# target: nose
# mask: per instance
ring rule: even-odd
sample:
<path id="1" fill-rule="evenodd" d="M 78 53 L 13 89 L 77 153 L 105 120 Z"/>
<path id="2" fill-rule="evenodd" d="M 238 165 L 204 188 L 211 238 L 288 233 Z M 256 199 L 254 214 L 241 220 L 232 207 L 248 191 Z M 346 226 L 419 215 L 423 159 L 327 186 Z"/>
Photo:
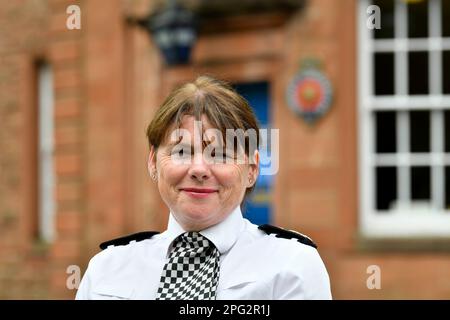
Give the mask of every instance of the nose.
<path id="1" fill-rule="evenodd" d="M 201 182 L 208 179 L 211 175 L 210 169 L 208 165 L 205 161 L 201 152 L 194 155 L 192 163 L 190 167 L 189 168 L 188 173 L 191 179 Z"/>

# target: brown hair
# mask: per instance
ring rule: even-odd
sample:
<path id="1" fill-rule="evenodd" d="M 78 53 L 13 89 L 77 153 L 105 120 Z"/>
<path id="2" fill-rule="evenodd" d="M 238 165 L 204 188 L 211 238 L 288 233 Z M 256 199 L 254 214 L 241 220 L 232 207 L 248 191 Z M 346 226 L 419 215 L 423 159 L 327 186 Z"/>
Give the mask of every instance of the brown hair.
<path id="1" fill-rule="evenodd" d="M 194 116 L 195 120 L 200 121 L 203 114 L 207 117 L 212 126 L 220 130 L 225 138 L 227 129 L 241 129 L 245 131 L 251 129 L 255 130 L 256 136 L 256 147 L 259 148 L 260 139 L 258 122 L 252 109 L 247 101 L 240 95 L 226 82 L 210 76 L 202 76 L 198 77 L 195 81 L 186 83 L 173 90 L 168 96 L 157 111 L 153 119 L 147 129 L 148 144 L 156 149 L 166 140 L 168 133 L 168 129 L 174 125 L 179 129 L 183 115 L 189 115 Z M 248 143 L 247 137 L 244 145 L 245 150 L 248 155 L 253 155 L 255 150 L 248 149 L 253 145 Z M 245 195 L 246 197 L 254 188 L 255 183 L 252 187 L 247 189 Z"/>

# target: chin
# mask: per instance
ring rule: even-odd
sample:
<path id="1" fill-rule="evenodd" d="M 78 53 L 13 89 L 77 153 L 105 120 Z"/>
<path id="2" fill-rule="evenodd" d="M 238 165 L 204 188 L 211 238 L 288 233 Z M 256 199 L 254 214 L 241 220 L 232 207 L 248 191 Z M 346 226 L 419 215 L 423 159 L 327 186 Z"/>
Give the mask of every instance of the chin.
<path id="1" fill-rule="evenodd" d="M 202 225 L 210 221 L 211 221 L 212 214 L 214 209 L 210 206 L 201 206 L 197 207 L 195 206 L 191 206 L 187 208 L 180 208 L 180 214 L 182 214 L 185 220 L 191 223 L 197 223 L 197 222 Z"/>
<path id="2" fill-rule="evenodd" d="M 210 207 L 198 208 L 194 207 L 190 207 L 183 211 L 181 211 L 183 214 L 191 220 L 206 220 L 204 219 L 210 216 L 212 211 Z"/>

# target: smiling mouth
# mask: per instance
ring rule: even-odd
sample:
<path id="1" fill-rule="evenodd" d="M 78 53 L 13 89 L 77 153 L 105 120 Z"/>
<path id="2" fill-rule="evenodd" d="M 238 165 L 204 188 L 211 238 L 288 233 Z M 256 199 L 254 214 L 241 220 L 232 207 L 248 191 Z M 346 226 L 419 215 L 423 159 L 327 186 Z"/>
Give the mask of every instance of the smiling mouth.
<path id="1" fill-rule="evenodd" d="M 201 188 L 182 188 L 181 191 L 183 191 L 190 196 L 194 198 L 205 198 L 219 191 L 215 189 Z"/>
<path id="2" fill-rule="evenodd" d="M 216 189 L 202 188 L 181 188 L 181 191 L 191 192 L 198 193 L 213 193 L 218 191 Z"/>

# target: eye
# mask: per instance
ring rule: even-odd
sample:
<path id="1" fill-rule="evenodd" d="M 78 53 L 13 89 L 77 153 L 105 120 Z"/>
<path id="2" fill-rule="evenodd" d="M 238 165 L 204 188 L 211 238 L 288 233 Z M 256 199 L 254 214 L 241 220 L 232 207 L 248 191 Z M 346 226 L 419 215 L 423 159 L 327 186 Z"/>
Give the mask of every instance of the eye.
<path id="1" fill-rule="evenodd" d="M 191 154 L 189 149 L 187 147 L 177 146 L 173 148 L 172 149 L 170 153 L 172 158 L 173 157 L 175 159 L 184 159 L 189 158 Z"/>
<path id="2" fill-rule="evenodd" d="M 227 154 L 225 152 L 221 151 L 215 151 L 215 150 L 211 152 L 211 156 L 212 160 L 216 163 L 225 163 L 225 162 L 227 158 Z"/>

